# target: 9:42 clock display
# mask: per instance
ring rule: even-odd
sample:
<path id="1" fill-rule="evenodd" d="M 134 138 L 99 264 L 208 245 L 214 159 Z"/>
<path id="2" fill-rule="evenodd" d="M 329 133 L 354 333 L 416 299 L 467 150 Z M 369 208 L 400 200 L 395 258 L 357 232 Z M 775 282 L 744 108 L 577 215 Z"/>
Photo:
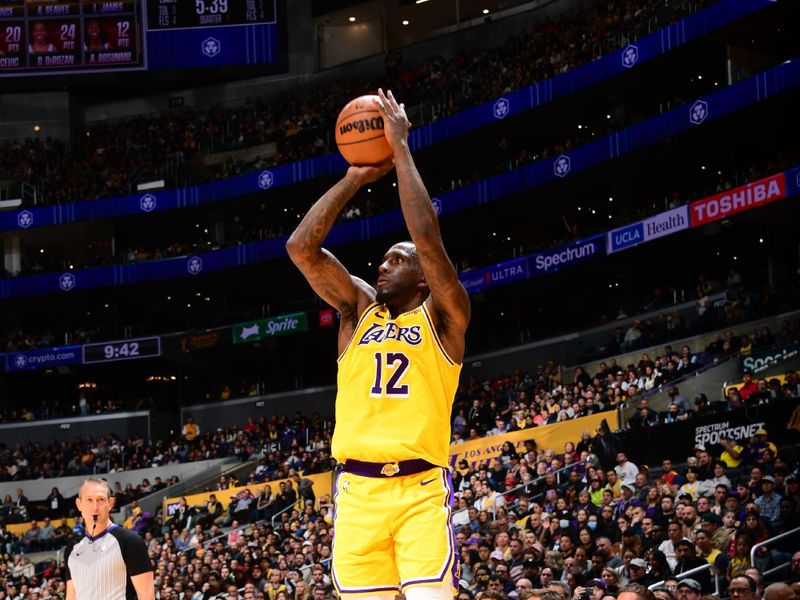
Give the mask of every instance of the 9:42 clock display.
<path id="1" fill-rule="evenodd" d="M 85 364 L 155 357 L 161 356 L 161 350 L 160 337 L 153 337 L 114 341 L 83 345 L 83 363 Z"/>

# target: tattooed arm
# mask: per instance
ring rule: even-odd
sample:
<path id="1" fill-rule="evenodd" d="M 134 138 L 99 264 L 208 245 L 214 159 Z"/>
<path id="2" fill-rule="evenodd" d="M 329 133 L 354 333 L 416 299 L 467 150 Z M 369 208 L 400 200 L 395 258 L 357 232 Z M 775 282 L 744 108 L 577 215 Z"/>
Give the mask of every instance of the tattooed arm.
<path id="1" fill-rule="evenodd" d="M 377 167 L 350 167 L 345 177 L 324 194 L 311 208 L 285 244 L 290 258 L 300 270 L 316 293 L 326 302 L 338 310 L 341 314 L 339 337 L 339 353 L 343 351 L 353 333 L 355 325 L 361 312 L 374 300 L 375 290 L 360 278 L 351 276 L 344 266 L 329 252 L 321 246 L 341 210 L 363 185 L 376 180 L 385 175 L 392 167 L 391 162 Z"/>
<path id="2" fill-rule="evenodd" d="M 410 127 L 403 104 L 397 103 L 391 91 L 386 94 L 379 90 L 380 100 L 375 103 L 384 117 L 386 135 L 393 150 L 402 211 L 427 283 L 431 291 L 429 303 L 438 333 L 449 356 L 457 362 L 462 362 L 465 348 L 465 333 L 470 318 L 471 308 L 468 295 L 458 278 L 456 271 L 445 250 L 437 218 L 427 191 L 413 160 L 408 144 L 408 132 Z"/>

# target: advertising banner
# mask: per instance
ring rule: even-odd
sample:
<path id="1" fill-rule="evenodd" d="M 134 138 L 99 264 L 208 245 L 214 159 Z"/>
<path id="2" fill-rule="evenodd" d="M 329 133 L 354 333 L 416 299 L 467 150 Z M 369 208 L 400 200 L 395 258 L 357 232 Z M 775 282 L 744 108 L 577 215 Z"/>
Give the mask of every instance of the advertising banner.
<path id="1" fill-rule="evenodd" d="M 645 242 L 660 238 L 689 228 L 688 206 L 681 206 L 627 226 L 610 231 L 607 236 L 607 250 L 609 254 L 633 247 Z"/>
<path id="2" fill-rule="evenodd" d="M 6 354 L 6 371 L 10 372 L 52 368 L 54 367 L 81 363 L 81 346 L 77 345 L 39 349 L 14 352 L 10 352 Z"/>
<path id="3" fill-rule="evenodd" d="M 787 197 L 785 173 L 780 173 L 775 175 L 731 189 L 726 191 L 691 203 L 690 208 L 692 227 L 696 227 L 756 208 Z"/>
<path id="4" fill-rule="evenodd" d="M 542 275 L 556 272 L 563 268 L 599 258 L 604 255 L 605 243 L 605 234 L 600 234 L 563 246 L 531 255 L 529 259 L 532 275 Z"/>
<path id="5" fill-rule="evenodd" d="M 235 324 L 232 328 L 234 344 L 252 343 L 267 338 L 308 331 L 307 317 L 304 311 L 250 322 Z"/>
<path id="6" fill-rule="evenodd" d="M 470 271 L 460 274 L 459 278 L 464 286 L 468 293 L 476 293 L 491 287 L 495 287 L 509 283 L 529 278 L 530 274 L 528 266 L 528 257 L 508 261 L 484 268 Z"/>
<path id="7" fill-rule="evenodd" d="M 480 464 L 488 464 L 490 460 L 501 455 L 502 447 L 505 442 L 511 442 L 517 451 L 524 448 L 525 440 L 535 440 L 538 448 L 551 449 L 562 453 L 565 442 L 569 441 L 576 443 L 580 440 L 581 434 L 585 429 L 593 433 L 597 430 L 603 420 L 607 421 L 609 428 L 613 431 L 619 428 L 617 411 L 606 411 L 594 415 L 543 426 L 511 432 L 506 434 L 481 438 L 450 446 L 450 466 L 454 467 L 462 458 L 467 460 L 471 465 Z"/>
<path id="8" fill-rule="evenodd" d="M 718 456 L 720 439 L 724 436 L 738 441 L 744 445 L 748 444 L 757 430 L 763 427 L 767 432 L 768 440 L 778 445 L 795 442 L 800 432 L 800 404 L 788 401 L 774 401 L 768 404 L 758 405 L 735 411 L 728 411 L 652 427 L 633 429 L 620 436 L 622 449 L 639 457 L 642 462 L 648 464 L 660 464 L 661 459 L 670 458 L 674 461 L 682 461 L 694 454 L 695 445 L 703 445 Z"/>
<path id="9" fill-rule="evenodd" d="M 800 353 L 800 344 L 794 344 L 788 346 L 758 351 L 747 357 L 741 360 L 741 364 L 742 370 L 751 370 L 755 376 L 765 371 L 777 364 L 795 357 Z"/>

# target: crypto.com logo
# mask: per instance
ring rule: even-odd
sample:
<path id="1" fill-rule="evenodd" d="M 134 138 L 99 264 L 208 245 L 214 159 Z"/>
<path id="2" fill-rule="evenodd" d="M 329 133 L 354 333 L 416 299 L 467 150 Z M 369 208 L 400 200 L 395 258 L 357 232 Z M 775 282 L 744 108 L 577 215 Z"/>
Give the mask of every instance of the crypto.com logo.
<path id="1" fill-rule="evenodd" d="M 265 170 L 260 173 L 258 177 L 258 187 L 264 190 L 269 189 L 273 185 L 274 181 L 273 175 L 270 170 Z"/>
<path id="2" fill-rule="evenodd" d="M 510 101 L 504 98 L 500 98 L 494 103 L 493 108 L 493 114 L 496 119 L 502 119 L 506 117 L 509 113 L 510 109 Z"/>
<path id="3" fill-rule="evenodd" d="M 563 177 L 567 175 L 571 170 L 571 160 L 569 156 L 565 155 L 561 155 L 555 159 L 554 164 L 554 174 L 559 177 Z"/>
<path id="4" fill-rule="evenodd" d="M 708 105 L 706 101 L 701 100 L 697 100 L 690 108 L 690 122 L 693 124 L 698 125 L 702 123 L 707 117 L 709 113 L 708 110 Z"/>
<path id="5" fill-rule="evenodd" d="M 157 205 L 157 200 L 155 196 L 151 194 L 146 194 L 140 198 L 140 207 L 141 211 L 149 213 L 155 209 Z"/>
<path id="6" fill-rule="evenodd" d="M 59 278 L 59 286 L 61 290 L 66 291 L 71 291 L 76 285 L 76 280 L 75 276 L 71 273 L 63 273 Z"/>
<path id="7" fill-rule="evenodd" d="M 220 41 L 213 37 L 209 37 L 203 41 L 202 46 L 202 51 L 204 55 L 210 58 L 214 58 L 221 53 L 221 45 Z"/>
<path id="8" fill-rule="evenodd" d="M 623 67 L 627 68 L 631 68 L 638 62 L 639 58 L 639 48 L 635 45 L 629 45 L 622 51 L 621 58 L 621 62 Z"/>
<path id="9" fill-rule="evenodd" d="M 187 260 L 187 270 L 189 274 L 196 275 L 203 271 L 203 262 L 201 258 L 197 256 L 193 256 Z"/>
<path id="10" fill-rule="evenodd" d="M 32 213 L 28 210 L 24 210 L 17 215 L 17 220 L 19 227 L 24 228 L 29 228 L 33 223 L 34 218 Z"/>

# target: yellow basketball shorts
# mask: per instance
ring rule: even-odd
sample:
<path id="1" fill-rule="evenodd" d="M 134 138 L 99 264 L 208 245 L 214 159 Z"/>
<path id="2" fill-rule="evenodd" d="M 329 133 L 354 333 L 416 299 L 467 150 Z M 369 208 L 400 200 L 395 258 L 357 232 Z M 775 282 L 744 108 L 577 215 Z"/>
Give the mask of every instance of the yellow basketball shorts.
<path id="1" fill-rule="evenodd" d="M 416 474 L 396 477 L 366 477 L 345 472 L 339 474 L 334 485 L 335 504 L 332 577 L 335 588 L 340 595 L 369 594 L 404 590 L 410 586 L 449 584 L 457 592 L 458 557 L 451 518 L 454 492 L 449 471 L 439 466 Z"/>

